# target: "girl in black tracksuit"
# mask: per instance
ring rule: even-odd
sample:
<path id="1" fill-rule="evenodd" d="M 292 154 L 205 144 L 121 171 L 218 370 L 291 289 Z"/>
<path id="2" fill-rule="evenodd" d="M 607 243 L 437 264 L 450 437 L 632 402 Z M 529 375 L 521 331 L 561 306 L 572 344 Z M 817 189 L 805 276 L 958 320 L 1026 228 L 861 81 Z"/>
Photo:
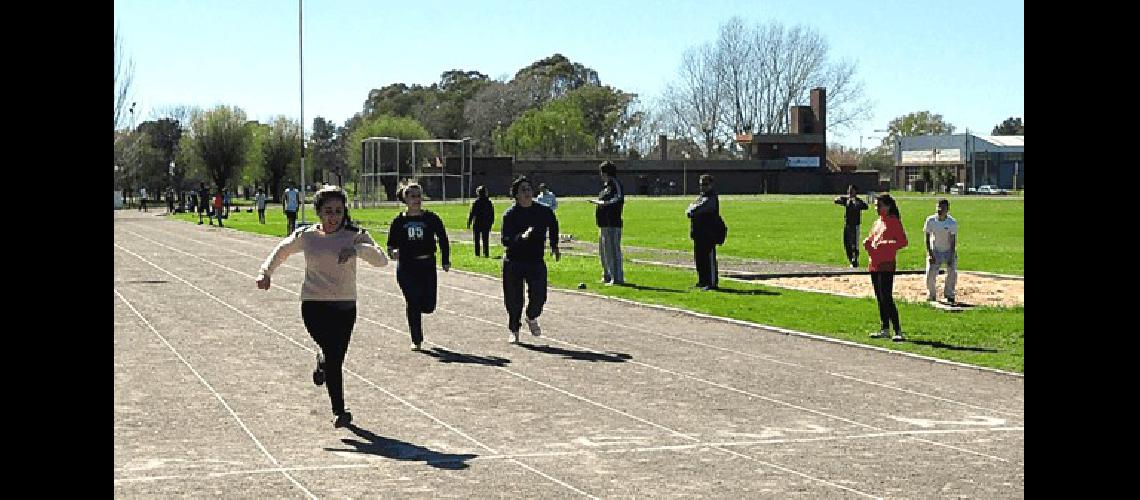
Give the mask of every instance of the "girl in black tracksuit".
<path id="1" fill-rule="evenodd" d="M 405 299 L 408 323 L 414 350 L 420 350 L 423 338 L 421 314 L 431 314 L 436 307 L 437 287 L 435 264 L 435 248 L 438 241 L 443 271 L 448 272 L 450 267 L 449 243 L 443 223 L 437 215 L 432 212 L 422 210 L 422 189 L 418 184 L 412 183 L 398 191 L 398 196 L 409 208 L 395 217 L 389 229 L 387 247 L 391 258 L 397 261 L 397 280 Z"/>
<path id="2" fill-rule="evenodd" d="M 472 221 L 474 221 L 473 236 L 476 256 L 480 256 L 480 243 L 482 243 L 483 257 L 489 257 L 489 235 L 494 219 L 494 210 L 492 202 L 488 198 L 485 186 L 479 186 L 476 190 L 477 198 L 472 204 L 467 222 L 467 228 L 472 229 Z"/>

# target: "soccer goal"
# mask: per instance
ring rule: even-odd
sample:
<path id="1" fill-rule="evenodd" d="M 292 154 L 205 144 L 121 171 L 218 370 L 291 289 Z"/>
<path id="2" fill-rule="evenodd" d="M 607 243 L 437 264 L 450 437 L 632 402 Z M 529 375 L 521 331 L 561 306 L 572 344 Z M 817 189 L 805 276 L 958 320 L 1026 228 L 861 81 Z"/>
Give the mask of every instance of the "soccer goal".
<path id="1" fill-rule="evenodd" d="M 354 206 L 375 206 L 388 202 L 396 201 L 396 190 L 399 184 L 407 180 L 414 180 L 422 186 L 425 197 L 434 200 L 465 200 L 470 196 L 473 165 L 471 139 L 438 139 L 416 140 L 385 137 L 370 137 L 362 140 L 362 162 L 357 181 L 358 191 Z"/>

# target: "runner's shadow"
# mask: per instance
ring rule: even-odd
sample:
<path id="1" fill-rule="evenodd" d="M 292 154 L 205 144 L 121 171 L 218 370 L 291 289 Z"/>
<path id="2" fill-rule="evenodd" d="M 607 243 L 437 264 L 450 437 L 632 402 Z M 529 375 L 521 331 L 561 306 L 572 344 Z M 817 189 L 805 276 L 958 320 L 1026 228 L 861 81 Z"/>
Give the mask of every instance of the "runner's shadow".
<path id="1" fill-rule="evenodd" d="M 719 287 L 709 292 L 716 292 L 733 294 L 744 295 L 780 295 L 780 293 L 766 290 L 755 289 L 751 290 L 745 290 Z"/>
<path id="2" fill-rule="evenodd" d="M 568 359 L 575 360 L 595 362 L 625 362 L 633 357 L 623 353 L 600 353 L 585 351 L 570 350 L 546 345 L 527 344 L 520 341 L 517 345 L 526 349 L 542 353 L 560 355 Z"/>
<path id="3" fill-rule="evenodd" d="M 353 448 L 323 448 L 327 451 L 339 451 L 369 454 L 402 461 L 422 461 L 435 468 L 456 470 L 468 468 L 466 461 L 479 456 L 472 454 L 450 454 L 442 453 L 420 446 L 394 439 L 379 436 L 354 424 L 349 424 L 347 428 L 365 441 L 348 438 L 340 440 Z"/>
<path id="4" fill-rule="evenodd" d="M 657 291 L 663 292 L 678 293 L 684 293 L 687 291 L 681 289 L 663 288 L 646 285 L 641 285 L 627 282 L 622 285 L 618 286 L 623 286 L 640 290 Z"/>
<path id="5" fill-rule="evenodd" d="M 913 344 L 958 351 L 986 352 L 993 353 L 998 352 L 996 349 L 965 346 L 957 346 L 944 343 L 940 341 L 907 340 L 905 341 Z"/>
<path id="6" fill-rule="evenodd" d="M 419 351 L 424 354 L 438 359 L 441 363 L 466 363 L 500 367 L 510 363 L 509 359 L 493 356 L 485 357 L 469 354 L 463 354 L 438 347 L 427 350 Z"/>

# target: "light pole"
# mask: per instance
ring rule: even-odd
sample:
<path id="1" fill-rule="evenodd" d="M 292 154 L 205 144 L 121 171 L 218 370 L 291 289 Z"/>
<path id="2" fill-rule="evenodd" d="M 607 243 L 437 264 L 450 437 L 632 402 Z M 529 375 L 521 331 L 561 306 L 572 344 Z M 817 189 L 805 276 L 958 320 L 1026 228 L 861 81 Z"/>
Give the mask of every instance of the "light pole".
<path id="1" fill-rule="evenodd" d="M 299 50 L 300 102 L 300 143 L 300 195 L 301 225 L 305 224 L 305 198 L 307 190 L 307 186 L 305 180 L 305 128 L 303 98 L 304 94 L 303 77 L 303 0 L 298 0 L 298 16 Z"/>

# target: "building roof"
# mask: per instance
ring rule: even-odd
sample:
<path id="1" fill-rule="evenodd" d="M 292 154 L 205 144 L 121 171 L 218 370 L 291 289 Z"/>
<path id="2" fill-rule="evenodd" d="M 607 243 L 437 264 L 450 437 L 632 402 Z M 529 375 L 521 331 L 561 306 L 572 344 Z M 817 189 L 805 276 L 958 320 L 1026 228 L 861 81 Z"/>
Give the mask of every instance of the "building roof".
<path id="1" fill-rule="evenodd" d="M 1024 147 L 1024 135 L 1017 135 L 995 136 L 989 135 L 991 136 L 975 136 L 996 146 L 1011 147 Z"/>

